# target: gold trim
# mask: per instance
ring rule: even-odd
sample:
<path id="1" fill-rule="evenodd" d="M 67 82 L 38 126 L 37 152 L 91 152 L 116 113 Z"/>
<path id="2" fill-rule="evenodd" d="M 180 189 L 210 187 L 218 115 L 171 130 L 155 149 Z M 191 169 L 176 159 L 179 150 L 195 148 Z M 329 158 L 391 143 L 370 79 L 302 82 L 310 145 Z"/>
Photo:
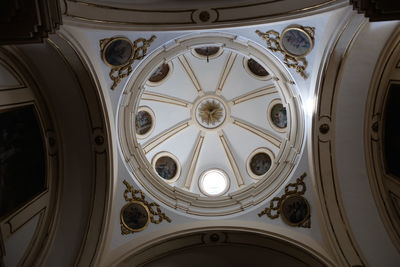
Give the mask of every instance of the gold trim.
<path id="1" fill-rule="evenodd" d="M 261 38 L 265 40 L 268 49 L 274 52 L 278 52 L 282 53 L 284 57 L 283 61 L 288 68 L 292 68 L 296 70 L 304 79 L 308 79 L 308 73 L 305 71 L 308 65 L 308 61 L 306 60 L 305 56 L 309 54 L 313 48 L 314 44 L 314 38 L 315 28 L 307 26 L 294 25 L 288 27 L 283 30 L 281 34 L 273 30 L 270 30 L 264 33 L 258 30 L 256 32 Z M 309 39 L 311 43 L 310 49 L 303 55 L 295 55 L 288 52 L 282 45 L 282 37 L 288 30 L 298 30 L 306 34 Z"/>
<path id="2" fill-rule="evenodd" d="M 101 57 L 104 63 L 110 67 L 112 68 L 117 67 L 121 67 L 127 64 L 132 56 L 133 52 L 134 52 L 132 43 L 128 38 L 124 37 L 114 37 L 107 39 L 103 39 L 99 41 L 101 49 Z M 131 47 L 131 53 L 129 57 L 125 63 L 118 65 L 114 65 L 110 63 L 106 60 L 106 51 L 111 44 L 120 40 L 125 41 L 129 43 Z"/>
<path id="3" fill-rule="evenodd" d="M 306 56 L 310 53 L 314 46 L 314 33 L 315 29 L 314 27 L 302 26 L 289 26 L 283 30 L 280 36 L 279 41 L 280 46 L 285 53 L 295 58 L 302 58 Z M 296 30 L 301 32 L 305 34 L 307 37 L 310 43 L 310 47 L 307 51 L 307 52 L 301 55 L 296 55 L 289 52 L 284 46 L 282 42 L 282 40 L 285 34 L 291 30 Z"/>
<path id="4" fill-rule="evenodd" d="M 130 201 L 126 204 L 123 207 L 120 212 L 121 234 L 128 234 L 132 232 L 138 232 L 142 231 L 147 228 L 148 225 L 150 221 L 150 212 L 148 207 L 141 202 L 139 201 L 134 200 Z M 141 206 L 146 210 L 147 214 L 147 219 L 146 223 L 143 227 L 136 229 L 134 229 L 128 226 L 125 221 L 123 215 L 124 210 L 133 204 L 137 204 Z"/>
<path id="5" fill-rule="evenodd" d="M 146 56 L 147 50 L 151 44 L 156 38 L 153 34 L 149 39 L 139 38 L 132 42 L 125 37 L 115 37 L 103 39 L 99 41 L 99 43 L 101 50 L 101 56 L 106 65 L 112 68 L 111 69 L 109 76 L 113 83 L 111 87 L 112 90 L 116 88 L 123 78 L 129 76 L 132 71 L 132 65 L 135 60 L 142 60 Z M 132 47 L 132 52 L 129 59 L 126 63 L 117 66 L 109 64 L 105 59 L 105 52 L 107 48 L 110 44 L 117 40 L 122 40 L 129 41 Z"/>
<path id="6" fill-rule="evenodd" d="M 274 219 L 278 218 L 281 215 L 283 221 L 287 224 L 291 226 L 295 226 L 307 228 L 310 228 L 311 224 L 310 215 L 310 206 L 307 200 L 303 196 L 306 190 L 306 186 L 304 182 L 304 178 L 306 177 L 306 173 L 304 173 L 298 178 L 297 178 L 295 183 L 289 183 L 285 188 L 285 193 L 280 197 L 274 197 L 270 202 L 269 207 L 261 211 L 258 215 L 260 217 L 266 214 L 269 218 Z M 308 212 L 306 217 L 302 221 L 298 223 L 291 223 L 282 213 L 282 207 L 284 202 L 288 199 L 293 197 L 300 197 L 304 199 L 307 204 L 308 208 Z"/>
<path id="7" fill-rule="evenodd" d="M 121 234 L 125 235 L 128 234 L 144 230 L 145 228 L 137 230 L 127 227 L 125 223 L 123 223 L 122 216 L 122 212 L 124 208 L 128 205 L 132 203 L 138 203 L 144 206 L 149 216 L 149 220 L 151 223 L 158 224 L 165 220 L 170 223 L 171 219 L 164 213 L 162 212 L 160 207 L 157 203 L 153 202 L 149 202 L 145 200 L 145 195 L 140 189 L 136 189 L 125 180 L 123 182 L 126 188 L 123 194 L 125 201 L 129 202 L 121 209 L 120 217 L 121 229 Z M 148 222 L 146 225 L 147 226 Z"/>

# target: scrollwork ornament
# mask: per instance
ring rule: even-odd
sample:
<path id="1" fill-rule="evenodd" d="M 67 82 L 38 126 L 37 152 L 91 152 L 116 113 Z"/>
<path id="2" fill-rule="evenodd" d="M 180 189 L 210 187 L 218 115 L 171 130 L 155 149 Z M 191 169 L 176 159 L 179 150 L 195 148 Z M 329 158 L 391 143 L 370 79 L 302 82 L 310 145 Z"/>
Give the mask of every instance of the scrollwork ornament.
<path id="1" fill-rule="evenodd" d="M 124 198 L 128 203 L 121 210 L 121 214 L 120 218 L 121 222 L 121 234 L 125 235 L 144 230 L 148 223 L 149 222 L 156 224 L 160 224 L 164 220 L 170 223 L 171 219 L 163 212 L 158 204 L 154 202 L 149 202 L 145 199 L 145 195 L 140 189 L 136 189 L 125 180 L 123 182 L 127 189 L 124 192 Z M 130 222 L 136 223 L 137 227 L 130 226 L 128 222 L 124 219 L 124 212 L 131 207 L 131 213 L 135 218 Z M 134 212 L 137 214 L 133 214 Z"/>
<path id="2" fill-rule="evenodd" d="M 304 79 L 308 79 L 308 74 L 306 73 L 306 69 L 308 65 L 308 60 L 304 57 L 312 50 L 314 43 L 314 38 L 315 28 L 307 26 L 290 26 L 283 30 L 281 34 L 273 30 L 268 31 L 264 33 L 258 30 L 256 32 L 261 38 L 265 40 L 268 49 L 274 52 L 281 52 L 284 56 L 284 63 L 287 67 L 295 69 Z M 290 38 L 285 39 L 284 35 L 291 35 Z M 297 45 L 291 46 L 292 42 Z M 299 46 L 299 43 L 304 44 Z M 286 44 L 289 47 L 285 47 Z"/>
<path id="3" fill-rule="evenodd" d="M 306 177 L 306 173 L 304 173 L 298 178 L 297 178 L 295 183 L 288 184 L 285 188 L 285 193 L 280 197 L 274 197 L 270 202 L 269 207 L 261 211 L 258 215 L 260 217 L 265 215 L 272 219 L 277 219 L 275 218 L 281 217 L 285 223 L 291 226 L 295 226 L 309 228 L 311 224 L 310 219 L 310 207 L 307 200 L 303 196 L 306 190 L 306 186 L 304 182 L 304 178 Z"/>
<path id="4" fill-rule="evenodd" d="M 111 89 L 115 89 L 122 80 L 124 78 L 130 75 L 132 71 L 132 65 L 135 60 L 142 60 L 146 55 L 148 49 L 151 44 L 157 37 L 153 35 L 148 39 L 143 38 L 139 38 L 132 42 L 126 38 L 122 37 L 118 37 L 108 38 L 100 40 L 101 55 L 103 60 L 107 65 L 111 67 L 109 75 L 110 78 L 113 82 Z M 110 59 L 115 61 L 111 63 Z M 117 42 L 121 42 L 118 45 Z M 123 58 L 126 57 L 126 60 Z"/>

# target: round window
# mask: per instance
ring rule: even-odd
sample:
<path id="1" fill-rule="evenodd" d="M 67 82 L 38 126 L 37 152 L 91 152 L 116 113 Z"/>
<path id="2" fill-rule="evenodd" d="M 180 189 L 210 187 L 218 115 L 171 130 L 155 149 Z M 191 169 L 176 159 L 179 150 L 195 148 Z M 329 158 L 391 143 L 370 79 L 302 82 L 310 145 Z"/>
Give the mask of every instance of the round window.
<path id="1" fill-rule="evenodd" d="M 221 170 L 216 169 L 212 169 L 207 171 L 202 174 L 199 180 L 199 186 L 202 193 L 209 196 L 218 196 L 223 194 L 226 193 L 229 187 L 229 180 L 226 174 Z"/>

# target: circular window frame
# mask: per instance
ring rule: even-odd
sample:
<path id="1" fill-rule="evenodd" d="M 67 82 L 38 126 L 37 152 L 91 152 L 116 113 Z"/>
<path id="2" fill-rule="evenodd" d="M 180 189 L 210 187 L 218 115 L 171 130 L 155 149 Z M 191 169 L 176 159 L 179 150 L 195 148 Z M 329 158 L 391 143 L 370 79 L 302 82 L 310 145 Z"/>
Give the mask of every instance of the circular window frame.
<path id="1" fill-rule="evenodd" d="M 275 166 L 275 161 L 274 163 L 275 158 L 274 154 L 269 149 L 265 147 L 261 147 L 254 150 L 253 150 L 247 158 L 246 163 L 246 170 L 249 176 L 254 179 L 259 180 L 263 178 L 268 176 L 271 171 L 271 170 L 275 169 L 273 167 L 274 164 Z M 261 175 L 257 175 L 251 171 L 250 162 L 253 157 L 259 153 L 265 153 L 270 157 L 271 161 L 271 165 L 267 172 L 265 174 Z"/>
<path id="2" fill-rule="evenodd" d="M 243 67 L 250 76 L 257 79 L 257 80 L 266 81 L 270 79 L 271 79 L 271 74 L 269 70 L 262 65 L 255 59 L 251 57 L 249 58 L 244 57 L 242 62 L 243 66 Z M 254 60 L 264 68 L 268 73 L 268 75 L 266 76 L 259 76 L 252 72 L 248 65 L 248 61 L 251 59 L 253 59 Z"/>
<path id="3" fill-rule="evenodd" d="M 146 85 L 150 87 L 155 87 L 159 86 L 167 81 L 171 75 L 174 69 L 173 63 L 170 61 L 168 62 L 164 62 L 155 68 L 156 69 L 160 66 L 164 64 L 167 64 L 169 68 L 169 70 L 166 76 L 161 80 L 157 82 L 152 82 L 149 80 L 153 72 L 151 73 L 150 74 L 148 78 L 147 77 Z"/>
<path id="4" fill-rule="evenodd" d="M 300 27 L 296 26 L 291 26 L 286 28 L 282 31 L 282 32 L 279 39 L 279 44 L 283 51 L 290 56 L 291 56 L 295 58 L 303 58 L 309 54 L 313 49 L 314 45 L 314 38 L 306 31 Z M 306 53 L 299 55 L 294 54 L 288 51 L 283 44 L 284 35 L 289 31 L 290 31 L 293 30 L 299 31 L 305 34 L 307 37 L 310 43 L 310 47 L 307 51 Z"/>
<path id="5" fill-rule="evenodd" d="M 285 198 L 281 203 L 280 208 L 279 206 L 280 214 L 282 219 L 287 225 L 292 226 L 299 226 L 303 224 L 308 220 L 309 220 L 311 213 L 311 208 L 309 203 L 306 198 L 301 195 L 297 194 L 292 194 Z M 285 203 L 294 198 L 299 198 L 306 203 L 307 209 L 307 213 L 305 217 L 299 222 L 295 223 L 291 222 L 287 216 L 287 214 L 285 213 L 283 208 L 285 204 Z"/>
<path id="6" fill-rule="evenodd" d="M 144 139 L 150 136 L 153 131 L 155 127 L 156 117 L 153 111 L 150 107 L 146 106 L 140 106 L 135 113 L 135 123 L 134 121 L 135 127 L 135 133 L 138 139 Z M 138 113 L 138 112 L 143 111 L 147 112 L 151 117 L 152 121 L 152 123 L 151 127 L 149 130 L 149 131 L 142 135 L 138 134 L 136 130 L 136 117 Z"/>
<path id="7" fill-rule="evenodd" d="M 158 178 L 165 182 L 169 184 L 175 183 L 179 178 L 181 173 L 181 166 L 180 162 L 176 156 L 171 153 L 167 151 L 162 151 L 153 156 L 151 163 L 153 170 Z M 168 180 L 162 177 L 157 173 L 155 165 L 158 159 L 165 156 L 171 158 L 175 161 L 177 168 L 175 176 Z"/>
<path id="8" fill-rule="evenodd" d="M 286 127 L 282 128 L 280 128 L 273 123 L 271 116 L 272 109 L 275 105 L 280 104 L 286 109 L 286 114 L 288 114 L 288 107 L 278 98 L 274 99 L 269 103 L 269 105 L 267 111 L 267 119 L 271 127 L 276 131 L 281 133 L 285 133 L 289 127 L 290 121 L 289 122 L 290 117 L 287 116 L 287 123 Z"/>
<path id="9" fill-rule="evenodd" d="M 197 46 L 191 48 L 191 52 L 193 56 L 199 59 L 203 60 L 207 60 L 207 56 L 202 55 L 198 53 L 195 49 L 205 47 L 218 47 L 219 49 L 219 51 L 215 54 L 208 56 L 208 58 L 209 60 L 218 58 L 218 57 L 222 55 L 224 51 L 223 47 L 219 46 L 221 45 L 213 44 L 207 44 L 203 45 Z"/>
<path id="10" fill-rule="evenodd" d="M 126 37 L 114 37 L 110 39 L 109 39 L 104 46 L 101 52 L 101 56 L 104 63 L 108 66 L 112 68 L 116 68 L 124 66 L 128 64 L 130 59 L 132 58 L 133 50 L 133 45 L 131 41 Z M 114 65 L 108 62 L 107 58 L 106 60 L 106 55 L 105 55 L 108 48 L 112 43 L 117 41 L 120 40 L 127 41 L 131 46 L 131 53 L 128 59 L 125 63 L 118 65 Z"/>
<path id="11" fill-rule="evenodd" d="M 148 207 L 141 202 L 140 201 L 132 200 L 131 200 L 121 208 L 120 215 L 120 221 L 123 225 L 125 227 L 129 230 L 133 232 L 138 232 L 142 231 L 148 227 L 150 220 L 150 212 Z M 124 219 L 123 214 L 124 210 L 133 204 L 137 204 L 141 206 L 146 210 L 147 214 L 147 219 L 146 223 L 143 227 L 136 229 L 129 227 L 126 223 Z"/>
<path id="12" fill-rule="evenodd" d="M 230 178 L 224 170 L 217 168 L 212 168 L 214 169 L 209 169 L 205 171 L 203 171 L 198 179 L 198 185 L 200 192 L 204 195 L 208 197 L 217 197 L 221 196 L 225 194 L 229 191 L 231 184 Z M 223 177 L 226 182 L 226 186 L 224 190 L 220 193 L 216 194 L 208 194 L 203 185 L 203 180 L 204 182 L 205 177 L 208 173 L 213 172 L 213 171 L 221 173 Z"/>

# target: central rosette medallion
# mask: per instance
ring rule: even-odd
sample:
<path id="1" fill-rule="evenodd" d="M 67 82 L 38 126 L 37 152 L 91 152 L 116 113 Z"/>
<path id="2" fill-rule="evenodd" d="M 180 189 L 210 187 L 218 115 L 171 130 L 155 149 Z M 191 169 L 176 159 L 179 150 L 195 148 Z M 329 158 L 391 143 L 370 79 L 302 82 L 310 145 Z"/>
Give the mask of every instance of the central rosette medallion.
<path id="1" fill-rule="evenodd" d="M 193 115 L 195 119 L 199 126 L 208 129 L 215 129 L 220 127 L 226 121 L 227 117 L 227 109 L 225 103 L 223 99 L 215 95 L 207 95 L 200 98 L 195 102 L 194 107 Z"/>

